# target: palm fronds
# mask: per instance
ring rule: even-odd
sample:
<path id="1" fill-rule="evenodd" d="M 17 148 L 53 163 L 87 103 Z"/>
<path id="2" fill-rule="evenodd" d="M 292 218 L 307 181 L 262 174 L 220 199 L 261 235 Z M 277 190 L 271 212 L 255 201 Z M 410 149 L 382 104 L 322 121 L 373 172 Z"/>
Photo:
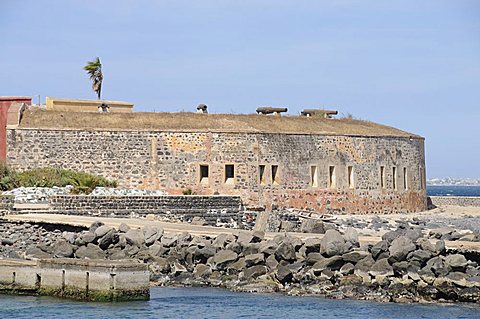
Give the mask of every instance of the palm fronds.
<path id="1" fill-rule="evenodd" d="M 85 65 L 84 69 L 89 75 L 92 82 L 92 88 L 94 92 L 96 92 L 98 99 L 102 98 L 101 97 L 101 90 L 103 78 L 102 67 L 99 57 L 96 57 L 96 59 L 92 61 L 88 61 L 86 67 Z"/>

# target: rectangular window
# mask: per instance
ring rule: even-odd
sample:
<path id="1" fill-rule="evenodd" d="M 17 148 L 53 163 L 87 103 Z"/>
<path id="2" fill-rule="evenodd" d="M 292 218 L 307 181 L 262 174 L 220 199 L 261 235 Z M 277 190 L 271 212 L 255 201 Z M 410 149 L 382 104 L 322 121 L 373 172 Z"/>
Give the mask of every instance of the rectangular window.
<path id="1" fill-rule="evenodd" d="M 407 169 L 405 166 L 403 169 L 403 184 L 404 190 L 408 190 L 408 176 Z"/>
<path id="2" fill-rule="evenodd" d="M 382 189 L 385 188 L 385 168 L 384 166 L 380 166 L 380 186 Z"/>
<path id="3" fill-rule="evenodd" d="M 266 165 L 259 165 L 259 181 L 261 185 L 266 185 L 265 166 Z"/>
<path id="4" fill-rule="evenodd" d="M 278 169 L 278 165 L 273 165 L 271 166 L 272 180 L 272 184 L 275 185 L 279 185 L 280 183 L 280 179 Z"/>
<path id="5" fill-rule="evenodd" d="M 233 184 L 234 182 L 235 173 L 234 169 L 234 165 L 232 164 L 229 164 L 225 165 L 225 183 L 228 184 Z"/>
<path id="6" fill-rule="evenodd" d="M 200 165 L 200 170 L 199 168 L 200 174 L 200 178 L 199 180 L 201 184 L 208 184 L 209 180 L 209 166 L 207 165 Z"/>
<path id="7" fill-rule="evenodd" d="M 397 174 L 396 167 L 393 167 L 392 170 L 392 188 L 395 190 L 397 190 Z"/>
<path id="8" fill-rule="evenodd" d="M 347 170 L 348 178 L 348 184 L 349 188 L 354 188 L 354 179 L 353 170 L 353 166 L 348 166 Z"/>
<path id="9" fill-rule="evenodd" d="M 335 166 L 329 166 L 329 187 L 331 188 L 335 188 L 336 186 Z"/>
<path id="10" fill-rule="evenodd" d="M 317 166 L 311 166 L 310 175 L 310 183 L 312 187 L 318 187 L 318 177 Z"/>

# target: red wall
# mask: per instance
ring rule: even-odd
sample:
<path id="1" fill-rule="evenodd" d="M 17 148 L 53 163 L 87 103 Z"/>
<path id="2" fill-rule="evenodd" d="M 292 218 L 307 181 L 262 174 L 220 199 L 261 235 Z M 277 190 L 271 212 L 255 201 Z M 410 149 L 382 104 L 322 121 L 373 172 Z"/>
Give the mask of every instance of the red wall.
<path id="1" fill-rule="evenodd" d="M 11 105 L 15 103 L 26 103 L 27 105 L 31 105 L 31 97 L 6 96 L 0 96 L 0 161 L 6 161 L 6 131 L 8 111 Z"/>

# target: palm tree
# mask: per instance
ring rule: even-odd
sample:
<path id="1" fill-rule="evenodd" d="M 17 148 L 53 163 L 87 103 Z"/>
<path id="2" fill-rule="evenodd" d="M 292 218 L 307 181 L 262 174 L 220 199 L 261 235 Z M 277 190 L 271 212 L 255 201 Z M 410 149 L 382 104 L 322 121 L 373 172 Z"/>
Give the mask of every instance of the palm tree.
<path id="1" fill-rule="evenodd" d="M 92 88 L 96 93 L 99 100 L 100 100 L 101 96 L 101 90 L 103 78 L 102 67 L 99 57 L 96 58 L 96 59 L 92 61 L 88 61 L 86 67 L 85 65 L 84 70 L 89 74 L 90 78 L 92 81 Z"/>

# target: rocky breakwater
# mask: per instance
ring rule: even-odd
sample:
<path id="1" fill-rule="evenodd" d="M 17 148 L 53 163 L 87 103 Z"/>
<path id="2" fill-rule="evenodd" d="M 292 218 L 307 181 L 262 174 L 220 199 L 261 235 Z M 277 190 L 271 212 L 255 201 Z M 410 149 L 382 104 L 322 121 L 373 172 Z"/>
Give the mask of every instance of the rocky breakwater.
<path id="1" fill-rule="evenodd" d="M 24 252 L 16 252 L 28 258 L 45 258 L 49 257 L 103 259 L 137 259 L 149 265 L 152 284 L 166 286 L 176 285 L 225 287 L 233 290 L 251 292 L 282 292 L 292 295 L 319 295 L 335 298 L 350 298 L 400 302 L 447 301 L 480 302 L 480 267 L 471 255 L 447 251 L 444 240 L 425 239 L 418 229 L 401 228 L 384 234 L 381 242 L 360 247 L 357 232 L 350 228 L 341 233 L 334 229 L 328 229 L 322 238 L 309 238 L 305 240 L 283 234 L 279 234 L 270 239 L 264 239 L 264 233 L 241 231 L 238 235 L 222 234 L 216 237 L 194 236 L 187 233 L 179 234 L 165 234 L 162 229 L 150 225 L 142 229 L 132 229 L 123 224 L 117 229 L 96 222 L 86 231 L 53 232 L 38 245 L 26 247 Z M 38 235 L 44 232 L 32 226 L 33 231 Z M 11 245 L 24 241 L 19 239 Z"/>

